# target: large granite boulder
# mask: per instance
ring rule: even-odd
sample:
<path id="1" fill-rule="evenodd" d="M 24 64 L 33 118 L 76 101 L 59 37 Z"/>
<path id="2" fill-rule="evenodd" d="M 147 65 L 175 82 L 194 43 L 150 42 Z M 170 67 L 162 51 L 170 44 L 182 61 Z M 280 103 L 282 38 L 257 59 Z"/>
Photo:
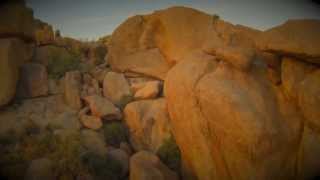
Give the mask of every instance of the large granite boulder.
<path id="1" fill-rule="evenodd" d="M 185 175 L 187 179 L 194 177 L 201 179 L 234 179 L 270 179 L 289 179 L 295 177 L 296 170 L 295 158 L 299 148 L 301 125 L 301 115 L 296 111 L 295 106 L 287 102 L 283 93 L 276 88 L 268 79 L 265 67 L 256 64 L 250 73 L 241 71 L 226 64 L 213 59 L 192 59 L 181 62 L 170 71 L 165 82 L 165 90 L 173 133 L 181 150 Z"/>
<path id="2" fill-rule="evenodd" d="M 109 46 L 108 61 L 113 69 L 125 72 L 133 72 L 148 75 L 160 79 L 165 79 L 166 74 L 171 67 L 176 63 L 186 58 L 186 55 L 196 51 L 204 51 L 210 54 L 214 54 L 218 53 L 222 56 L 222 60 L 229 60 L 227 57 L 232 57 L 229 62 L 241 68 L 246 68 L 250 66 L 255 52 L 249 49 L 255 45 L 254 40 L 261 32 L 242 26 L 236 26 L 221 20 L 217 17 L 190 8 L 180 7 L 174 7 L 163 10 L 156 11 L 150 15 L 140 16 L 135 16 L 130 18 L 119 26 L 112 35 Z M 241 43 L 241 47 L 251 47 L 249 48 L 237 48 Z"/>

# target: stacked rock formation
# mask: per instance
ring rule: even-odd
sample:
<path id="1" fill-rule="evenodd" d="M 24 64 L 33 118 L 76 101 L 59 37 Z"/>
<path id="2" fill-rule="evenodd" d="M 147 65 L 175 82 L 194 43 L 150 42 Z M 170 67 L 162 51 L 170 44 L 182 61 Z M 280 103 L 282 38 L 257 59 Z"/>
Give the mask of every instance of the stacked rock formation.
<path id="1" fill-rule="evenodd" d="M 165 94 L 173 133 L 182 153 L 184 179 L 289 179 L 298 178 L 305 179 L 315 176 L 319 171 L 319 161 L 315 160 L 319 150 L 319 124 L 320 86 L 319 82 L 320 34 L 320 20 L 290 20 L 282 25 L 263 32 L 239 25 L 233 25 L 218 18 L 193 9 L 181 7 L 175 7 L 158 11 L 148 15 L 131 17 L 117 28 L 111 38 L 108 59 L 112 68 L 126 73 L 133 72 L 165 80 Z"/>

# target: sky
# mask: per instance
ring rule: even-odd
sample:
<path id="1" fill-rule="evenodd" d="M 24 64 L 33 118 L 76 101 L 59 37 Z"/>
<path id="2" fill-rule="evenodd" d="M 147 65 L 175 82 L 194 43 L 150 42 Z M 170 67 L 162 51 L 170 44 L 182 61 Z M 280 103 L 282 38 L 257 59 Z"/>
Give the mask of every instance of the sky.
<path id="1" fill-rule="evenodd" d="M 240 24 L 252 27 L 257 29 L 264 30 L 283 23 L 289 19 L 304 19 L 309 18 L 316 19 L 320 19 L 320 5 L 314 3 L 310 0 L 53 0 L 26 0 L 28 6 L 32 8 L 34 12 L 34 16 L 52 25 L 54 29 L 59 29 L 62 35 L 80 39 L 84 39 L 93 40 L 112 33 L 117 26 L 131 16 L 139 14 L 147 14 L 159 9 L 163 9 L 172 6 L 185 6 L 197 9 L 205 12 L 209 14 L 218 14 L 221 18 L 234 24 Z"/>

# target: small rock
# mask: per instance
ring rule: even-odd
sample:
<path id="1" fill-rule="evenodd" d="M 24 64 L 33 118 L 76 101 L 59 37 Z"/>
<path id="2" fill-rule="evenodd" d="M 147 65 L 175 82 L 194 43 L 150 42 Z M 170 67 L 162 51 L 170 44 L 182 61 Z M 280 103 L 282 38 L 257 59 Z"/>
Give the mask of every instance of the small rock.
<path id="1" fill-rule="evenodd" d="M 101 128 L 103 124 L 100 118 L 95 116 L 83 115 L 80 118 L 80 120 L 84 127 L 95 130 L 97 130 Z"/>
<path id="2" fill-rule="evenodd" d="M 132 100 L 132 93 L 129 85 L 126 79 L 123 74 L 118 73 L 114 72 L 108 72 L 105 77 L 104 79 L 103 86 L 103 92 L 104 96 L 111 100 L 114 104 L 120 107 L 124 107 L 126 104 Z"/>
<path id="3" fill-rule="evenodd" d="M 107 99 L 97 95 L 92 95 L 94 96 L 89 96 L 84 98 L 85 101 L 89 104 L 91 112 L 94 116 L 99 117 L 106 120 L 120 120 L 122 117 L 122 115 L 119 109 L 116 107 Z"/>
<path id="4" fill-rule="evenodd" d="M 53 164 L 50 160 L 46 158 L 41 158 L 43 159 L 37 159 L 32 161 L 29 166 L 26 173 L 26 179 L 29 180 L 38 180 L 43 179 L 50 180 L 54 180 L 53 168 Z"/>
<path id="5" fill-rule="evenodd" d="M 160 91 L 160 82 L 158 81 L 152 81 L 144 83 L 144 85 L 138 89 L 134 96 L 135 99 L 147 99 L 156 98 L 158 95 Z"/>

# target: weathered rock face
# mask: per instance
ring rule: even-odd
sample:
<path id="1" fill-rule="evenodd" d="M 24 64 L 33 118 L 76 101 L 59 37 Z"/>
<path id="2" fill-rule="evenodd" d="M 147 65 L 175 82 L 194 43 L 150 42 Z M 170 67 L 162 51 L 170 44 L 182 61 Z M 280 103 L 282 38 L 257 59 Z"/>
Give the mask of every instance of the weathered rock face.
<path id="1" fill-rule="evenodd" d="M 124 107 L 127 103 L 131 101 L 132 97 L 132 93 L 130 89 L 130 87 L 127 80 L 125 79 L 124 75 L 119 73 L 113 72 L 108 72 L 105 77 L 104 79 L 103 86 L 103 92 L 104 96 L 110 100 L 115 104 L 120 107 Z"/>
<path id="2" fill-rule="evenodd" d="M 125 120 L 130 132 L 130 141 L 132 145 L 135 150 L 150 150 L 154 152 L 161 146 L 164 141 L 170 137 L 171 132 L 169 121 L 169 116 L 167 110 L 166 102 L 164 98 L 153 100 L 145 100 L 137 101 L 130 103 L 125 107 L 124 112 Z"/>
<path id="3" fill-rule="evenodd" d="M 294 160 L 299 148 L 301 125 L 299 114 L 294 112 L 295 108 L 286 102 L 282 93 L 277 90 L 267 78 L 267 74 L 263 67 L 255 66 L 251 73 L 245 73 L 223 63 L 208 59 L 202 59 L 201 61 L 191 60 L 184 61 L 175 66 L 169 73 L 165 86 L 167 101 L 174 135 L 181 150 L 187 172 L 193 172 L 185 175 L 189 177 L 195 174 L 198 179 L 234 179 L 251 179 L 289 179 L 295 176 Z M 194 148 L 190 148 L 189 144 L 193 144 Z M 192 72 L 192 76 L 188 75 Z"/>
<path id="4" fill-rule="evenodd" d="M 177 180 L 178 178 L 177 174 L 176 174 L 163 164 L 158 157 L 151 153 L 146 151 L 140 151 L 132 156 L 130 160 L 130 180 L 148 180 L 152 179 L 153 180 Z"/>
<path id="5" fill-rule="evenodd" d="M 46 69 L 43 65 L 32 63 L 25 63 L 20 69 L 20 74 L 19 83 L 17 89 L 17 97 L 22 98 L 30 98 L 35 97 L 44 96 L 48 94 L 48 77 Z"/>
<path id="6" fill-rule="evenodd" d="M 282 25 L 271 29 L 264 32 L 261 38 L 261 42 L 258 40 L 258 46 L 262 49 L 267 51 L 274 52 L 285 55 L 289 55 L 313 63 L 320 64 L 320 39 L 319 34 L 320 28 L 320 24 L 318 20 L 290 20 Z"/>
<path id="7" fill-rule="evenodd" d="M 0 90 L 0 106 L 7 104 L 14 97 L 16 90 L 17 83 L 19 76 L 19 68 L 23 63 L 31 59 L 30 53 L 26 52 L 31 49 L 22 41 L 18 39 L 12 38 L 9 39 L 0 39 L 0 85 L 1 83 Z"/>

